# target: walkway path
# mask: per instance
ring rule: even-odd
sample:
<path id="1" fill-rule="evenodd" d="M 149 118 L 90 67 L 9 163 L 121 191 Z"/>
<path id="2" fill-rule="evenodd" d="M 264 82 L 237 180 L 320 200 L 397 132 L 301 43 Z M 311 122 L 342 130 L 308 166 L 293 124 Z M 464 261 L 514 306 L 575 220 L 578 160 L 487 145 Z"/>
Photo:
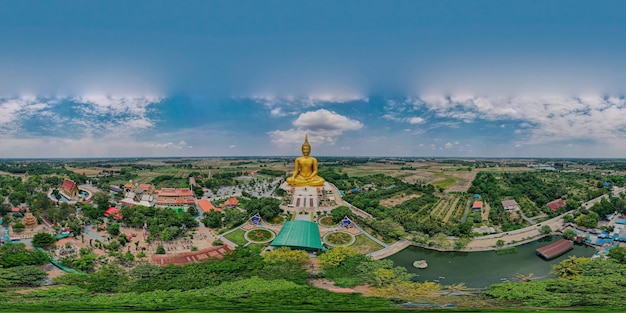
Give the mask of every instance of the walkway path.
<path id="1" fill-rule="evenodd" d="M 93 229 L 93 225 L 89 225 L 89 226 L 84 227 L 84 233 L 89 236 L 96 240 L 98 240 L 103 243 L 107 242 L 106 241 L 106 239 L 96 232 L 91 229 L 92 227 Z"/>
<path id="2" fill-rule="evenodd" d="M 413 244 L 408 240 L 405 239 L 398 241 L 391 245 L 389 245 L 382 249 L 366 254 L 374 260 L 378 260 L 392 255 L 404 249 L 410 245 Z"/>
<path id="3" fill-rule="evenodd" d="M 386 248 L 390 246 L 385 243 L 379 240 L 375 237 L 370 234 L 361 228 L 359 225 L 353 224 L 359 231 L 365 235 L 370 239 L 382 246 Z"/>

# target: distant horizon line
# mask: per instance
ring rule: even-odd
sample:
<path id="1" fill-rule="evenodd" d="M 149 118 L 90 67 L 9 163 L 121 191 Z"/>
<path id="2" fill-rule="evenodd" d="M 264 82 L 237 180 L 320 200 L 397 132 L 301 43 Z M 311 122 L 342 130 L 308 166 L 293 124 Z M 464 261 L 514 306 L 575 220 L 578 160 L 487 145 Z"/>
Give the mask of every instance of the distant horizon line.
<path id="1" fill-rule="evenodd" d="M 112 160 L 149 159 L 232 159 L 243 158 L 247 159 L 258 158 L 293 158 L 300 155 L 261 155 L 239 156 L 231 155 L 233 156 L 137 156 L 115 157 L 0 157 L 0 161 L 13 160 Z M 506 157 L 496 156 L 492 157 L 488 156 L 474 157 L 446 156 L 338 156 L 320 155 L 315 158 L 344 158 L 348 159 L 353 158 L 390 159 L 447 159 L 470 160 L 487 160 L 491 159 L 502 160 L 533 160 L 537 159 L 560 160 L 626 160 L 626 157 L 552 157 L 548 156 L 542 157 L 538 156 L 532 157 Z"/>

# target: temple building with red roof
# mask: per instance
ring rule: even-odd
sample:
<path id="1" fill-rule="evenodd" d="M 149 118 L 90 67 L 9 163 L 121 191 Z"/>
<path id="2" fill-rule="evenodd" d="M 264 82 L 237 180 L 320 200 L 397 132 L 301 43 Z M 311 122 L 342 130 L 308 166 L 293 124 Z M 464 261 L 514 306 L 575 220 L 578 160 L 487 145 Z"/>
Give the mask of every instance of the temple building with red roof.
<path id="1" fill-rule="evenodd" d="M 233 197 L 219 205 L 223 209 L 233 208 L 239 206 L 239 203 L 237 198 Z"/>
<path id="2" fill-rule="evenodd" d="M 73 199 L 78 195 L 79 191 L 77 184 L 73 181 L 69 179 L 65 178 L 59 190 L 59 192 L 69 199 Z"/>
<path id="3" fill-rule="evenodd" d="M 213 210 L 215 211 L 222 212 L 223 212 L 222 208 L 215 207 L 209 200 L 205 199 L 202 199 L 197 201 L 197 204 L 200 210 L 204 213 L 208 213 Z"/>
<path id="4" fill-rule="evenodd" d="M 111 207 L 106 210 L 105 209 L 104 216 L 107 217 L 111 217 L 117 220 L 122 218 L 122 215 L 120 209 L 113 207 Z"/>
<path id="5" fill-rule="evenodd" d="M 189 189 L 185 188 L 164 188 L 155 191 L 156 196 L 156 200 L 155 207 L 168 208 L 182 208 L 186 209 L 187 207 L 192 206 L 196 204 L 193 191 Z"/>

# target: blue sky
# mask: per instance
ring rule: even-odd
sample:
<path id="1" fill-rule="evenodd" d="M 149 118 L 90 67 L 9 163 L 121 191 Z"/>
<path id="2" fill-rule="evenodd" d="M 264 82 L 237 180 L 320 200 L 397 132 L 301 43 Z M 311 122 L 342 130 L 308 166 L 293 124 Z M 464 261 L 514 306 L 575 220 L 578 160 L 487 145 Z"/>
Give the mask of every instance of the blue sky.
<path id="1" fill-rule="evenodd" d="M 626 157 L 626 2 L 622 1 L 161 1 L 0 1 L 0 157 L 240 156 L 298 155 L 305 132 L 309 134 L 313 155 L 339 156 L 542 157 Z"/>

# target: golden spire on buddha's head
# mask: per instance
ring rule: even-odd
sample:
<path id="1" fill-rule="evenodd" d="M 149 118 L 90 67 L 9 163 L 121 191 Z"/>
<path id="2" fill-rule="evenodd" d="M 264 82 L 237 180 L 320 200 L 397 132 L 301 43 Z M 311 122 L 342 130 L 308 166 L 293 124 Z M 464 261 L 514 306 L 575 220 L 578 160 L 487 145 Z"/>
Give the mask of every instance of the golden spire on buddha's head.
<path id="1" fill-rule="evenodd" d="M 305 133 L 305 140 L 302 146 L 304 146 L 302 147 L 306 146 L 310 147 L 310 145 L 308 141 L 308 133 Z"/>
<path id="2" fill-rule="evenodd" d="M 302 145 L 302 149 L 303 155 L 308 156 L 311 150 L 311 147 L 308 141 L 308 134 L 305 134 L 305 140 L 303 144 Z"/>

